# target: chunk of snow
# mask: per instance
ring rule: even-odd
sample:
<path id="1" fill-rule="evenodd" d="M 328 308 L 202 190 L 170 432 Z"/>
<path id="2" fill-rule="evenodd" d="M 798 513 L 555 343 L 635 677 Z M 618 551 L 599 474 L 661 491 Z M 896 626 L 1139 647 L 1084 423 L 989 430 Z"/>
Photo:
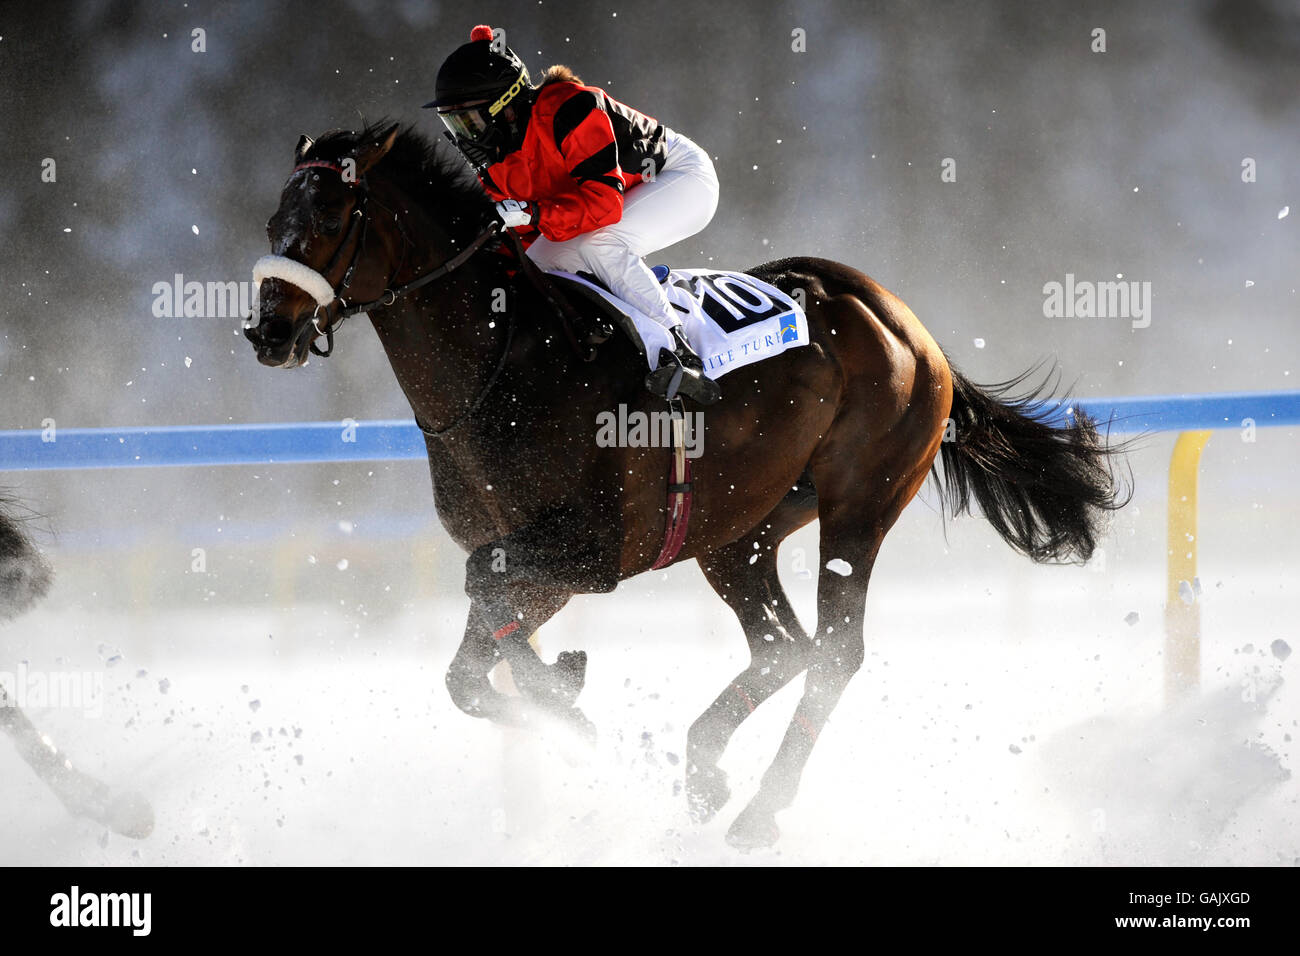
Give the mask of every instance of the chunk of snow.
<path id="1" fill-rule="evenodd" d="M 1131 626 L 1136 624 L 1140 618 L 1138 612 L 1134 611 L 1130 611 L 1124 618 L 1125 623 Z"/>
<path id="2" fill-rule="evenodd" d="M 1279 638 L 1273 641 L 1270 646 L 1270 650 L 1277 659 L 1284 661 L 1291 655 L 1291 649 L 1288 643 L 1284 640 Z"/>
<path id="3" fill-rule="evenodd" d="M 849 576 L 852 572 L 852 566 L 847 562 L 842 559 L 837 558 L 833 558 L 826 563 L 825 567 L 829 570 L 842 576 Z"/>

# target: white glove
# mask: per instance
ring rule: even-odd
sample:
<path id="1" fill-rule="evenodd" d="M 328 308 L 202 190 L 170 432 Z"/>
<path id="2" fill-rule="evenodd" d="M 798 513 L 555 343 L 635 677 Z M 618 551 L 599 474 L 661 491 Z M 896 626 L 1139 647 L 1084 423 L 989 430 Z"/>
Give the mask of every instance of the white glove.
<path id="1" fill-rule="evenodd" d="M 534 216 L 534 207 L 530 202 L 508 199 L 496 204 L 497 214 L 505 225 L 510 228 L 526 226 L 533 222 Z"/>

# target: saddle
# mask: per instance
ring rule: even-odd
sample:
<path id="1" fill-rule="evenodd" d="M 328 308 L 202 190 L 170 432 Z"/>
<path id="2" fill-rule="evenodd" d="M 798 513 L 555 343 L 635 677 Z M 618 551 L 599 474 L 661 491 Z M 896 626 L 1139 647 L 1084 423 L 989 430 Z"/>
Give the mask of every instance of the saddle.
<path id="1" fill-rule="evenodd" d="M 644 355 L 644 346 L 632 318 L 592 288 L 587 282 L 612 292 L 592 274 L 577 273 L 585 282 L 544 272 L 527 256 L 519 238 L 512 230 L 508 235 L 521 272 L 558 315 L 568 341 L 582 362 L 592 362 L 597 356 L 599 347 L 610 339 L 619 328 Z M 717 384 L 704 376 L 702 367 L 697 369 L 682 364 L 672 352 L 664 348 L 659 355 L 659 368 L 647 376 L 646 385 L 650 392 L 671 402 L 679 396 L 707 405 L 717 401 L 720 393 Z M 574 306 L 574 298 L 584 304 L 582 310 Z"/>

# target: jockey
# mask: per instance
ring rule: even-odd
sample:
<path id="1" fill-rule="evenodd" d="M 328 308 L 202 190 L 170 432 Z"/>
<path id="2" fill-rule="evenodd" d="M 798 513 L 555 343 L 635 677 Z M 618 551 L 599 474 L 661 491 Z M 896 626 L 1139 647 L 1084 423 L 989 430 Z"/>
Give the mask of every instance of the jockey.
<path id="1" fill-rule="evenodd" d="M 670 331 L 676 348 L 660 350 L 659 368 L 646 379 L 650 390 L 665 396 L 673 379 L 692 386 L 681 391 L 704 402 L 718 400 L 720 389 L 703 375 L 703 363 L 687 341 L 680 321 L 659 281 L 641 257 L 698 233 L 714 217 L 720 189 L 711 159 L 701 147 L 652 118 L 609 97 L 602 89 L 586 85 L 566 66 L 551 66 L 535 88 L 520 57 L 493 37 L 492 27 L 481 25 L 472 29 L 469 40 L 446 59 L 436 77 L 436 98 L 425 107 L 435 107 L 458 148 L 476 169 L 505 226 L 534 237 L 526 254 L 544 271 L 591 272 L 617 295 Z"/>

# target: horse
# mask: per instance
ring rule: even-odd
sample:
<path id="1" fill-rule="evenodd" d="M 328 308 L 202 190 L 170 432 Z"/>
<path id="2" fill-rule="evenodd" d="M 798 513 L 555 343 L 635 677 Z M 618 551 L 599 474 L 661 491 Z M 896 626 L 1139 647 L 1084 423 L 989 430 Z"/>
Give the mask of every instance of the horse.
<path id="1" fill-rule="evenodd" d="M 40 732 L 0 683 L 0 730 L 10 737 L 20 755 L 72 814 L 89 818 L 123 835 L 136 839 L 146 838 L 154 828 L 153 810 L 145 797 L 135 792 L 120 793 L 74 766 L 66 754 L 55 745 L 48 736 Z M 14 618 L 26 612 L 47 594 L 53 581 L 53 570 L 26 530 L 24 510 L 16 499 L 0 493 L 0 620 Z"/>
<path id="2" fill-rule="evenodd" d="M 585 674 L 585 654 L 564 653 L 545 664 L 528 639 L 577 593 L 605 593 L 655 563 L 667 522 L 665 453 L 653 447 L 601 447 L 593 440 L 599 415 L 619 407 L 650 414 L 665 404 L 644 390 L 645 361 L 626 335 L 612 337 L 591 363 L 575 349 L 553 302 L 518 277 L 478 178 L 452 146 L 383 120 L 364 129 L 301 137 L 267 234 L 277 267 L 263 270 L 255 312 L 243 329 L 262 365 L 290 369 L 334 350 L 333 334 L 344 317 L 366 311 L 426 442 L 437 516 L 467 557 L 465 583 L 470 605 L 463 637 L 445 676 L 454 704 L 468 715 L 514 725 L 541 711 L 588 725 L 576 702 Z M 759 790 L 727 830 L 727 842 L 742 849 L 770 845 L 780 837 L 775 814 L 790 805 L 818 736 L 864 657 L 863 621 L 868 583 L 883 539 L 941 459 L 943 502 L 956 515 L 977 504 L 1007 544 L 1037 562 L 1085 562 L 1093 552 L 1107 513 L 1123 505 L 1108 446 L 1087 416 L 1050 423 L 1025 399 L 974 384 L 959 373 L 910 309 L 896 296 L 855 268 L 826 259 L 799 257 L 765 263 L 748 271 L 806 304 L 810 343 L 731 373 L 722 401 L 704 410 L 704 456 L 693 462 L 693 512 L 676 562 L 696 560 L 710 586 L 738 617 L 752 660 L 689 727 L 684 786 L 693 818 L 709 821 L 731 796 L 719 759 L 740 722 L 783 686 L 806 673 L 802 696 Z M 816 518 L 825 565 L 818 571 L 815 631 L 800 625 L 778 580 L 778 545 Z M 487 674 L 501 659 L 509 662 L 520 696 L 498 693 Z"/>

